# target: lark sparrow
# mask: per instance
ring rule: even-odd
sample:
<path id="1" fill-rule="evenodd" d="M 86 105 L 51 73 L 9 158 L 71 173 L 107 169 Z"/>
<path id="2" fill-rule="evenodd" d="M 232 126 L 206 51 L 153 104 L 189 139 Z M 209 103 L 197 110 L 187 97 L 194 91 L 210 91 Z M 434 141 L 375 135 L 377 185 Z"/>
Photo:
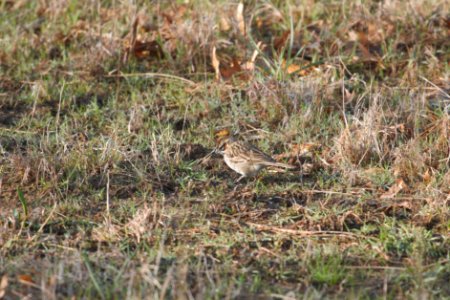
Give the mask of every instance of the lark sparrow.
<path id="1" fill-rule="evenodd" d="M 247 142 L 242 141 L 233 136 L 229 136 L 225 130 L 216 134 L 219 145 L 216 152 L 223 155 L 225 163 L 233 170 L 242 176 L 235 182 L 238 182 L 244 178 L 257 175 L 260 170 L 267 167 L 278 167 L 288 169 L 295 169 L 296 167 L 288 164 L 277 162 L 271 157 L 261 151 L 261 150 Z"/>

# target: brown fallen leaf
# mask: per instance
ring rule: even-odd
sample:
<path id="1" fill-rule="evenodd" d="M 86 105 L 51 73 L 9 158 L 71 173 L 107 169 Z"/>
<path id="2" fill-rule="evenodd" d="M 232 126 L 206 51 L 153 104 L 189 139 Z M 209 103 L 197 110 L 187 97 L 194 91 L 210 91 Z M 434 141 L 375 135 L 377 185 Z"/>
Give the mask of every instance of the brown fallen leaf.
<path id="1" fill-rule="evenodd" d="M 230 30 L 231 28 L 230 22 L 229 21 L 225 16 L 221 16 L 220 19 L 219 23 L 219 27 L 221 31 L 226 32 Z"/>
<path id="2" fill-rule="evenodd" d="M 242 69 L 238 60 L 236 59 L 238 58 L 233 58 L 233 62 L 230 65 L 226 66 L 222 66 L 220 69 L 220 73 L 223 79 L 226 80 L 230 79 L 233 76 L 237 73 L 243 72 L 242 71 Z"/>
<path id="3" fill-rule="evenodd" d="M 236 76 L 240 79 L 244 81 L 250 80 L 253 76 L 253 72 L 255 68 L 255 62 L 260 50 L 265 47 L 262 43 L 262 42 L 258 42 L 250 60 L 242 62 L 236 57 L 232 57 L 232 63 L 227 65 L 219 61 L 217 57 L 215 47 L 213 47 L 212 56 L 212 64 L 215 70 L 216 75 L 216 79 L 220 78 L 224 80 L 228 80 L 232 77 Z"/>
<path id="4" fill-rule="evenodd" d="M 133 54 L 134 56 L 139 59 L 143 59 L 151 57 L 159 57 L 159 58 L 163 56 L 163 52 L 160 46 L 157 41 L 144 41 L 136 40 L 135 45 L 134 43 Z"/>
<path id="5" fill-rule="evenodd" d="M 287 66 L 286 61 L 283 61 L 282 64 L 282 68 L 285 69 L 288 74 L 291 74 L 299 72 L 302 68 L 300 65 L 294 64 L 292 63 L 288 65 Z"/>
<path id="6" fill-rule="evenodd" d="M 355 226 L 355 225 L 359 225 L 363 224 L 363 222 L 361 218 L 356 214 L 352 211 L 349 211 L 347 212 L 339 218 L 339 221 L 341 228 L 344 228 L 344 225 L 348 225 L 347 226 L 351 224 Z"/>
<path id="7" fill-rule="evenodd" d="M 31 276 L 27 274 L 22 274 L 17 276 L 18 281 L 23 284 L 34 284 L 34 282 Z"/>
<path id="8" fill-rule="evenodd" d="M 123 58 L 123 63 L 125 63 L 127 62 L 129 58 L 131 53 L 133 53 L 135 49 L 137 33 L 137 29 L 139 22 L 139 18 L 136 17 L 133 22 L 132 26 L 132 30 L 130 44 L 127 48 L 125 52 L 125 54 Z"/>
<path id="9" fill-rule="evenodd" d="M 287 64 L 285 60 L 283 60 L 282 63 L 282 69 L 284 69 L 288 75 L 296 74 L 302 76 L 306 76 L 312 73 L 313 72 L 319 72 L 320 70 L 321 69 L 313 65 L 310 66 L 306 65 L 306 67 L 301 65 L 296 64 L 292 63 Z M 309 61 L 308 64 L 310 64 Z"/>
<path id="10" fill-rule="evenodd" d="M 2 298 L 4 297 L 6 293 L 6 289 L 8 285 L 8 279 L 7 275 L 3 275 L 0 282 L 0 299 L 4 299 Z"/>
<path id="11" fill-rule="evenodd" d="M 396 180 L 395 184 L 391 186 L 387 192 L 383 193 L 380 197 L 380 199 L 391 199 L 395 197 L 399 192 L 407 188 L 407 186 L 403 179 L 400 178 Z"/>
<path id="12" fill-rule="evenodd" d="M 393 203 L 389 205 L 385 206 L 384 205 L 381 209 L 384 213 L 385 214 L 389 216 L 404 217 L 408 215 L 412 212 L 412 207 L 411 203 L 407 201 L 402 201 L 404 202 L 397 203 Z"/>
<path id="13" fill-rule="evenodd" d="M 121 62 L 126 63 L 132 54 L 135 57 L 140 60 L 150 58 L 152 57 L 161 58 L 165 55 L 159 43 L 155 39 L 150 39 L 144 35 L 138 34 L 138 31 L 143 29 L 146 26 L 142 25 L 139 29 L 140 22 L 140 18 L 136 17 L 132 24 L 132 28 L 130 37 L 125 39 L 123 43 L 124 45 L 124 55 Z"/>
<path id="14" fill-rule="evenodd" d="M 186 4 L 179 4 L 181 5 L 176 5 L 172 7 L 167 11 L 162 12 L 162 15 L 168 23 L 177 23 L 182 22 L 182 18 L 188 10 L 188 5 Z"/>
<path id="15" fill-rule="evenodd" d="M 423 180 L 423 181 L 425 184 L 429 184 L 431 181 L 432 177 L 429 170 L 425 170 L 427 171 L 422 175 L 421 176 Z"/>
<path id="16" fill-rule="evenodd" d="M 287 40 L 290 36 L 291 31 L 289 30 L 285 30 L 282 35 L 274 39 L 274 49 L 278 52 L 280 52 L 285 45 L 287 41 Z"/>
<path id="17" fill-rule="evenodd" d="M 290 145 L 290 151 L 286 153 L 281 154 L 274 156 L 278 159 L 283 159 L 301 157 L 312 157 L 314 152 L 320 148 L 320 145 L 316 143 L 303 143 L 301 144 L 294 144 Z"/>

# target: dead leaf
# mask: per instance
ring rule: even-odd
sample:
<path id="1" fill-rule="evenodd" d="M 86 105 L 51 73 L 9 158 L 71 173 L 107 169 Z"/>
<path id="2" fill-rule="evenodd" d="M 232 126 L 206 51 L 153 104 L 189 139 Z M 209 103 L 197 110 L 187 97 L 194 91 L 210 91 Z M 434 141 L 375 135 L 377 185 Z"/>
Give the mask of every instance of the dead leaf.
<path id="1" fill-rule="evenodd" d="M 231 26 L 228 19 L 225 16 L 221 16 L 220 19 L 219 23 L 219 27 L 221 31 L 226 32 L 230 30 L 231 28 Z"/>
<path id="2" fill-rule="evenodd" d="M 376 24 L 371 22 L 366 26 L 368 27 L 367 32 L 367 37 L 370 42 L 370 43 L 377 44 L 381 43 L 383 39 L 383 31 L 382 26 L 379 25 L 381 24 Z"/>
<path id="3" fill-rule="evenodd" d="M 242 72 L 242 69 L 240 63 L 237 59 L 238 58 L 233 58 L 233 63 L 228 66 L 224 66 L 221 68 L 220 69 L 220 73 L 225 80 L 227 80 L 229 79 L 236 74 Z"/>
<path id="4" fill-rule="evenodd" d="M 339 218 L 339 221 L 341 228 L 344 228 L 344 225 L 348 226 L 350 225 L 355 226 L 363 224 L 363 222 L 359 216 L 353 212 L 351 211 L 349 211 L 347 212 Z"/>
<path id="5" fill-rule="evenodd" d="M 8 285 L 8 279 L 7 275 L 3 275 L 0 282 L 0 299 L 4 299 L 2 298 L 4 297 L 6 293 L 6 289 Z"/>
<path id="6" fill-rule="evenodd" d="M 260 50 L 260 48 L 262 44 L 261 40 L 257 45 L 257 49 L 255 49 L 250 60 L 246 62 L 241 66 L 243 70 L 249 71 L 253 71 L 255 67 L 255 62 L 258 54 Z"/>
<path id="7" fill-rule="evenodd" d="M 316 143 L 305 143 L 301 144 L 293 144 L 290 146 L 291 150 L 289 152 L 274 156 L 278 159 L 294 158 L 301 157 L 312 157 L 314 152 L 318 149 L 319 149 L 320 145 Z"/>
<path id="8" fill-rule="evenodd" d="M 356 92 L 351 92 L 346 88 L 344 88 L 344 97 L 345 103 L 347 103 L 351 102 L 354 98 L 356 94 L 354 93 Z"/>
<path id="9" fill-rule="evenodd" d="M 300 66 L 296 64 L 289 64 L 286 68 L 286 63 L 284 60 L 282 63 L 282 68 L 285 69 L 288 74 L 291 74 L 299 72 L 301 70 L 301 66 Z"/>
<path id="10" fill-rule="evenodd" d="M 400 203 L 394 203 L 390 205 L 385 206 L 381 208 L 384 212 L 385 214 L 389 216 L 404 217 L 411 213 L 412 209 L 412 207 L 411 203 L 407 201 L 404 201 Z"/>
<path id="11" fill-rule="evenodd" d="M 284 59 L 282 62 L 282 69 L 286 70 L 286 71 L 289 75 L 296 74 L 302 76 L 306 76 L 314 72 L 320 72 L 320 68 L 313 66 L 305 67 L 305 65 L 300 65 L 292 63 L 289 64 L 288 65 Z M 306 66 L 308 66 L 309 62 L 308 62 Z"/>
<path id="12" fill-rule="evenodd" d="M 238 28 L 240 33 L 244 36 L 246 35 L 245 27 L 245 23 L 243 13 L 244 9 L 244 5 L 241 1 L 238 5 L 236 12 L 236 20 L 238 24 Z"/>
<path id="13" fill-rule="evenodd" d="M 125 53 L 125 55 L 123 59 L 124 64 L 125 63 L 129 60 L 130 53 L 133 53 L 135 48 L 136 43 L 137 29 L 139 21 L 139 18 L 136 17 L 133 22 L 132 26 L 132 30 L 131 37 L 130 46 Z"/>
<path id="14" fill-rule="evenodd" d="M 301 156 L 312 155 L 312 153 L 320 147 L 320 145 L 316 143 L 305 143 L 301 144 L 297 144 L 293 145 L 293 150 L 297 152 L 297 154 Z"/>
<path id="15" fill-rule="evenodd" d="M 430 183 L 430 182 L 432 178 L 432 177 L 429 170 L 425 170 L 427 171 L 422 175 L 421 175 L 424 182 L 426 184 Z"/>
<path id="16" fill-rule="evenodd" d="M 216 80 L 220 80 L 220 70 L 219 65 L 220 67 L 220 62 L 217 58 L 216 53 L 216 47 L 214 46 L 212 50 L 211 61 L 212 59 L 212 65 L 215 71 L 215 76 Z"/>
<path id="17" fill-rule="evenodd" d="M 143 59 L 153 57 L 161 57 L 163 56 L 163 52 L 158 42 L 154 41 L 141 41 L 137 40 L 133 48 L 133 54 L 136 58 L 141 59 Z"/>
<path id="18" fill-rule="evenodd" d="M 317 169 L 316 165 L 312 163 L 303 163 L 301 166 L 301 170 L 303 175 L 308 175 L 312 173 L 315 169 Z"/>
<path id="19" fill-rule="evenodd" d="M 25 284 L 34 284 L 34 282 L 31 276 L 27 274 L 20 274 L 22 275 L 18 275 L 17 277 L 20 283 Z"/>
<path id="20" fill-rule="evenodd" d="M 380 197 L 380 199 L 391 199 L 395 197 L 399 192 L 407 188 L 407 186 L 403 179 L 397 179 L 394 185 L 391 186 L 387 192 L 382 194 Z"/>
<path id="21" fill-rule="evenodd" d="M 285 45 L 287 40 L 290 36 L 291 31 L 290 30 L 286 30 L 280 37 L 276 37 L 274 40 L 274 48 L 278 53 Z"/>
<path id="22" fill-rule="evenodd" d="M 175 23 L 180 22 L 182 21 L 182 17 L 184 16 L 188 9 L 188 5 L 186 4 L 183 4 L 172 7 L 172 9 L 168 11 L 162 12 L 162 15 L 168 23 Z"/>
<path id="23" fill-rule="evenodd" d="M 141 60 L 153 57 L 160 58 L 164 57 L 164 53 L 159 43 L 153 38 L 149 38 L 148 35 L 137 33 L 142 30 L 147 31 L 143 28 L 146 26 L 139 26 L 141 22 L 141 17 L 136 17 L 133 22 L 131 30 L 131 34 L 129 38 L 125 39 L 124 44 L 124 55 L 122 61 L 124 63 L 126 63 L 131 55 Z"/>
<path id="24" fill-rule="evenodd" d="M 387 129 L 387 133 L 390 134 L 404 133 L 405 131 L 405 125 L 402 123 L 391 126 L 389 126 L 385 129 Z"/>

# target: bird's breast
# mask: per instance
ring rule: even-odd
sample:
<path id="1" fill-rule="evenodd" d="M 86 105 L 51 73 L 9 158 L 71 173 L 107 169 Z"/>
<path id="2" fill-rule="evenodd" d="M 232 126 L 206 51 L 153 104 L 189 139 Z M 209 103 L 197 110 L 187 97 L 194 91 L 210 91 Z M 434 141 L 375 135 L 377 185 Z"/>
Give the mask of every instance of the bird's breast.
<path id="1" fill-rule="evenodd" d="M 257 174 L 264 166 L 260 164 L 251 162 L 251 161 L 237 157 L 233 157 L 225 155 L 224 158 L 225 163 L 233 170 L 238 173 L 244 176 L 253 176 Z"/>

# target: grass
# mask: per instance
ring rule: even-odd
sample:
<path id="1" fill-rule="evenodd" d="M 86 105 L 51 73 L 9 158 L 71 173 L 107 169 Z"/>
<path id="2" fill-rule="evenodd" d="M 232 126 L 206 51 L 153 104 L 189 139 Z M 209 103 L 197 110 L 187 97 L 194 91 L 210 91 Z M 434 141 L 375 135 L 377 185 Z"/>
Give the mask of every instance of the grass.
<path id="1" fill-rule="evenodd" d="M 450 159 L 449 80 L 448 3 L 437 0 L 405 2 L 335 1 L 290 5 L 280 1 L 246 1 L 241 19 L 237 3 L 200 1 L 186 3 L 130 3 L 111 1 L 72 1 L 48 3 L 3 1 L 0 5 L 0 293 L 0 298 L 97 299 L 259 299 L 388 298 L 441 299 L 450 297 L 449 228 Z M 218 157 L 202 160 L 215 147 L 214 131 L 228 127 L 276 158 L 301 167 L 301 171 L 286 173 L 266 172 L 235 187 L 237 176 Z M 213 67 L 212 46 L 216 46 L 219 71 Z"/>

